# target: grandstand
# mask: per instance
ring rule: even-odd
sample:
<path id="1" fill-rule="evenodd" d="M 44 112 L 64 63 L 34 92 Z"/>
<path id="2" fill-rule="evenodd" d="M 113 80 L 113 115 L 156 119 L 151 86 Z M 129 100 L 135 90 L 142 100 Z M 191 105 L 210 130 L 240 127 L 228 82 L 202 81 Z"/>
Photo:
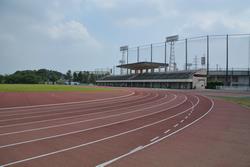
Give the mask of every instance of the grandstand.
<path id="1" fill-rule="evenodd" d="M 250 34 L 228 34 L 224 35 L 209 35 L 179 39 L 178 35 L 168 36 L 164 42 L 154 43 L 133 47 L 123 46 L 119 48 L 122 53 L 122 58 L 119 62 L 121 63 L 117 67 L 121 69 L 121 75 L 111 75 L 101 78 L 96 81 L 97 85 L 112 86 L 145 87 L 169 88 L 182 89 L 204 89 L 207 85 L 207 88 L 214 88 L 214 85 L 222 85 L 225 87 L 250 87 Z M 238 46 L 243 46 L 240 50 Z M 136 62 L 137 63 L 130 63 L 128 62 Z"/>
<path id="2" fill-rule="evenodd" d="M 116 66 L 118 67 L 127 69 L 131 72 L 126 75 L 117 75 L 111 76 L 113 75 L 106 76 L 96 81 L 97 85 L 104 86 L 114 86 L 135 87 L 143 87 L 162 88 L 185 89 L 204 89 L 206 85 L 206 71 L 204 70 L 177 71 L 165 72 L 160 72 L 160 68 L 165 68 L 166 64 L 162 63 L 144 62 L 135 63 Z M 155 69 L 158 69 L 158 72 L 155 72 Z"/>

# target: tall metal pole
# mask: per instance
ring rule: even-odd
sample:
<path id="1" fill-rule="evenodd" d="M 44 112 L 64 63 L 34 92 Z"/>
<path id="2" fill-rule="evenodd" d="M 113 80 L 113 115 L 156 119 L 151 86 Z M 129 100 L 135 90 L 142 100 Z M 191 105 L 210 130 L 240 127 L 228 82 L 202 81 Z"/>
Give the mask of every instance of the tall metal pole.
<path id="1" fill-rule="evenodd" d="M 128 55 L 129 57 L 128 48 L 127 50 L 127 65 L 128 63 Z M 127 75 L 128 73 L 128 67 L 127 69 Z"/>
<path id="2" fill-rule="evenodd" d="M 139 62 L 139 47 L 137 47 L 137 62 Z"/>
<path id="3" fill-rule="evenodd" d="M 228 33 L 226 36 L 226 85 L 229 86 L 228 79 Z"/>
<path id="4" fill-rule="evenodd" d="M 185 70 L 187 70 L 187 59 L 188 55 L 187 48 L 187 37 L 185 40 Z"/>
<path id="5" fill-rule="evenodd" d="M 151 43 L 151 61 L 152 63 L 153 51 L 153 45 Z"/>
<path id="6" fill-rule="evenodd" d="M 167 42 L 165 42 L 165 50 L 164 54 L 165 68 L 165 73 L 167 70 Z"/>
<path id="7" fill-rule="evenodd" d="M 207 34 L 207 79 L 208 81 L 209 73 L 209 37 Z"/>

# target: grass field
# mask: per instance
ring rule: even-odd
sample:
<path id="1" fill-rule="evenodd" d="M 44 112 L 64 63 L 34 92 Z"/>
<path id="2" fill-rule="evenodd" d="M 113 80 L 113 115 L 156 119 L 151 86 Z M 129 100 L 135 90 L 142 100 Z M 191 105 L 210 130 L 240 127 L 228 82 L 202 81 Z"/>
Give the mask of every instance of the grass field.
<path id="1" fill-rule="evenodd" d="M 36 84 L 0 84 L 0 92 L 56 92 L 75 91 L 91 92 L 102 91 L 109 91 L 113 89 L 111 88 L 102 88 L 86 86 L 79 86 L 61 85 L 54 85 Z"/>
<path id="2" fill-rule="evenodd" d="M 218 97 L 223 99 L 224 99 L 224 100 L 236 103 L 246 107 L 250 108 L 250 97 L 226 97 L 222 96 L 224 97 Z"/>

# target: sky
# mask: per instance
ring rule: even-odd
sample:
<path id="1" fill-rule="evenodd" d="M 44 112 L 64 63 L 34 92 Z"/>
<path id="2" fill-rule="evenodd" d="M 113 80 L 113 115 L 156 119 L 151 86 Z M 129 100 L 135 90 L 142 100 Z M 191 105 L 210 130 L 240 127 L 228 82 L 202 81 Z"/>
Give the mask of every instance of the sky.
<path id="1" fill-rule="evenodd" d="M 94 70 L 98 68 L 111 68 L 116 65 L 121 57 L 119 47 L 123 45 L 128 45 L 132 47 L 139 45 L 164 41 L 166 36 L 177 34 L 182 38 L 211 34 L 250 33 L 250 1 L 246 0 L 0 0 L 0 74 L 9 74 L 19 70 L 24 70 L 29 69 L 33 70 L 43 68 L 65 72 L 69 69 L 73 71 L 86 70 Z M 241 54 L 245 56 L 241 61 L 237 56 L 231 59 L 231 63 L 241 64 L 247 61 L 247 49 L 248 45 L 246 39 L 241 43 L 237 42 L 232 42 L 236 49 L 231 53 L 238 54 L 238 45 L 243 46 L 245 51 Z M 202 55 L 203 51 L 196 53 L 191 53 L 193 57 L 194 54 Z M 216 65 L 217 57 L 215 56 L 213 61 Z M 218 46 L 215 41 L 214 47 Z M 217 58 L 222 61 L 223 58 Z"/>

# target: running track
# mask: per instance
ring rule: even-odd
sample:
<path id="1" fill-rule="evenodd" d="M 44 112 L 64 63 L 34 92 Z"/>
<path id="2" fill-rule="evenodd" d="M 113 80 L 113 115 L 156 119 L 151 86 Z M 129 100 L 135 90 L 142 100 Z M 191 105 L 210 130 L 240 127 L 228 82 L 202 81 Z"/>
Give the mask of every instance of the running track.
<path id="1" fill-rule="evenodd" d="M 48 166 L 59 167 L 68 166 L 108 166 L 145 149 L 149 149 L 153 145 L 169 138 L 197 123 L 213 110 L 214 102 L 207 97 L 189 92 L 184 92 L 144 89 L 126 89 L 121 95 L 112 97 L 111 95 L 103 98 L 97 94 L 95 98 L 89 100 L 87 99 L 76 102 L 67 102 L 55 104 L 40 104 L 36 106 L 10 107 L 0 108 L 0 166 L 24 166 L 41 167 Z"/>

